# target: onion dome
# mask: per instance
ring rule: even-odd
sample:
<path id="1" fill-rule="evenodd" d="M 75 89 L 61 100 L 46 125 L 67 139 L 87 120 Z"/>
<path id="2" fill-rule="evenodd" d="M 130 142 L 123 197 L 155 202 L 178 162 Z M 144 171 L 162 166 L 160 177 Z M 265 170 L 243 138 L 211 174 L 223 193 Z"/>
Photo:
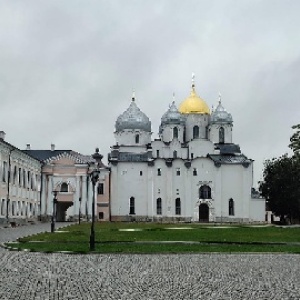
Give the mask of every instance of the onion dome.
<path id="1" fill-rule="evenodd" d="M 195 90 L 194 78 L 193 77 L 192 88 L 191 93 L 189 97 L 184 100 L 180 105 L 179 108 L 179 112 L 183 114 L 210 114 L 210 110 L 208 106 L 205 101 L 198 96 Z"/>
<path id="2" fill-rule="evenodd" d="M 134 95 L 133 95 L 131 103 L 127 110 L 120 115 L 117 119 L 115 126 L 117 132 L 127 129 L 135 130 L 136 129 L 142 130 L 147 132 L 151 132 L 151 123 L 148 117 L 140 110 L 136 104 Z"/>
<path id="3" fill-rule="evenodd" d="M 228 112 L 226 110 L 222 105 L 221 102 L 221 95 L 219 95 L 219 103 L 216 109 L 212 112 L 211 117 L 211 123 L 229 123 L 231 124 L 233 122 L 232 115 Z"/>
<path id="4" fill-rule="evenodd" d="M 173 101 L 168 110 L 164 114 L 161 119 L 161 124 L 182 124 L 184 123 L 184 119 L 182 115 L 178 110 L 175 104 L 175 101 Z"/>

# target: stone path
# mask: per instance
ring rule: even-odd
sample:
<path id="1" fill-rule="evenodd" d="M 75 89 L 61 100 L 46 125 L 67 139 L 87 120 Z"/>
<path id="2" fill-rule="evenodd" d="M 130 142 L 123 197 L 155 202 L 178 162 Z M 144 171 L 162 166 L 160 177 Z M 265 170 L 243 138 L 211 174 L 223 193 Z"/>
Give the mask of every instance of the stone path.
<path id="1" fill-rule="evenodd" d="M 128 300 L 143 299 L 147 300 L 166 299 L 186 300 L 197 299 L 275 299 L 300 299 L 300 255 L 288 254 L 218 254 L 138 255 L 110 254 L 72 255 L 55 253 L 49 254 L 22 252 L 10 252 L 3 249 L 0 253 L 0 299 L 6 300 L 27 299 L 51 300 L 62 299 L 121 299 Z M 15 231 L 14 237 L 25 233 L 25 227 L 10 229 Z M 2 232 L 8 229 L 0 229 L 0 240 L 7 240 L 7 235 Z M 28 234 L 39 229 L 32 225 L 28 226 Z"/>

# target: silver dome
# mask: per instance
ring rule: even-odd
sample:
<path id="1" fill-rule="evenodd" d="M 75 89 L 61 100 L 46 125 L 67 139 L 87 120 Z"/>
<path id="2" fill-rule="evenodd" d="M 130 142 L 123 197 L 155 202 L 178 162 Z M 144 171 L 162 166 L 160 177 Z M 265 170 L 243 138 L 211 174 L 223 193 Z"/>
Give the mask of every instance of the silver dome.
<path id="1" fill-rule="evenodd" d="M 211 115 L 211 123 L 231 123 L 233 122 L 232 115 L 228 112 L 226 110 L 222 105 L 220 100 L 219 103 L 216 109 L 216 110 L 213 111 Z"/>
<path id="2" fill-rule="evenodd" d="M 125 129 L 139 129 L 147 132 L 151 132 L 151 123 L 149 119 L 137 106 L 135 102 L 135 99 L 133 98 L 131 103 L 127 110 L 120 115 L 117 119 L 115 126 L 117 132 L 121 131 Z"/>
<path id="3" fill-rule="evenodd" d="M 161 120 L 161 124 L 183 124 L 185 121 L 184 117 L 182 115 L 178 110 L 176 106 L 174 101 L 173 101 L 168 110 L 162 117 Z"/>

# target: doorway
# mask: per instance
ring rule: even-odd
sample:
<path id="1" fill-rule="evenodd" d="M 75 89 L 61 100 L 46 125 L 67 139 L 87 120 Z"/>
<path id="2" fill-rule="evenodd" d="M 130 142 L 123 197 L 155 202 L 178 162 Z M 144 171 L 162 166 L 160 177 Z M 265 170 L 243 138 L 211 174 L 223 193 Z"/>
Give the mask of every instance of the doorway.
<path id="1" fill-rule="evenodd" d="M 207 204 L 203 203 L 199 205 L 199 222 L 204 223 L 208 223 L 209 221 L 209 208 Z"/>

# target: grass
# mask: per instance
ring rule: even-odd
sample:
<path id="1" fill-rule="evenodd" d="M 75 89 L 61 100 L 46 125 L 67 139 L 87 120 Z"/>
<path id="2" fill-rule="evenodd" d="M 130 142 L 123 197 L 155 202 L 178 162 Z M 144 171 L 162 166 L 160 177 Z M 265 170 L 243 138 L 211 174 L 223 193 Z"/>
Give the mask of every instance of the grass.
<path id="1" fill-rule="evenodd" d="M 285 228 L 270 226 L 253 227 L 249 226 L 228 226 L 228 228 L 219 228 L 213 225 L 207 226 L 196 224 L 171 224 L 149 223 L 95 223 L 95 231 L 96 247 L 95 252 L 104 253 L 183 253 L 187 252 L 191 253 L 208 252 L 279 252 L 300 253 L 300 228 Z M 19 243 L 12 243 L 10 246 L 21 249 L 29 249 L 33 251 L 60 251 L 89 252 L 90 223 L 85 223 L 78 225 L 74 225 L 58 230 L 54 233 L 43 233 L 25 238 L 19 239 Z M 187 244 L 177 241 L 196 242 Z M 299 243 L 299 245 L 295 244 L 284 244 L 287 243 Z M 124 231 L 130 229 L 135 231 Z M 169 243 L 158 243 L 162 241 Z"/>

